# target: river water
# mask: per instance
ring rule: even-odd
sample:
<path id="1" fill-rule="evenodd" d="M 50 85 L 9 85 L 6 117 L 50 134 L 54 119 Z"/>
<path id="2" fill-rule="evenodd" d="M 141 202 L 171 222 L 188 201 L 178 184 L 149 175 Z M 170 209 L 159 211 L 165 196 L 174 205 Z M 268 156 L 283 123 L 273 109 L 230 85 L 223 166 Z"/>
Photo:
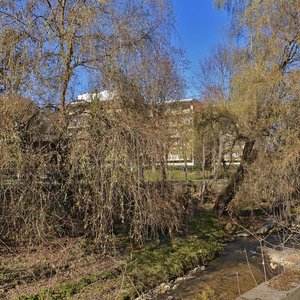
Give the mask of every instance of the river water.
<path id="1" fill-rule="evenodd" d="M 179 300 L 184 299 L 188 300 L 205 299 L 228 300 L 235 299 L 241 294 L 251 289 L 265 280 L 265 277 L 270 278 L 276 275 L 279 271 L 275 272 L 270 269 L 267 264 L 263 263 L 262 255 L 257 251 L 260 244 L 255 238 L 249 237 L 240 237 L 226 245 L 224 249 L 217 258 L 212 261 L 205 269 L 200 267 L 189 274 L 185 277 L 170 284 L 169 288 L 165 293 L 154 296 L 152 299 L 163 300 Z M 262 267 L 266 265 L 266 268 Z"/>

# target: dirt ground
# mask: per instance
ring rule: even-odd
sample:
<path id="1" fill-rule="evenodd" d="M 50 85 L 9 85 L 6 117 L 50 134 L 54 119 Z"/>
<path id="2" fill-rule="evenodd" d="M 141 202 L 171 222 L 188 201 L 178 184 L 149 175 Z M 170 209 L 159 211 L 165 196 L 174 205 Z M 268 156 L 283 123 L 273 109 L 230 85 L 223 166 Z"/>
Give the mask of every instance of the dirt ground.
<path id="1" fill-rule="evenodd" d="M 22 295 L 36 294 L 42 290 L 46 290 L 62 284 L 79 280 L 84 277 L 88 277 L 91 274 L 97 274 L 118 268 L 122 263 L 122 259 L 114 254 L 113 256 L 100 254 L 88 250 L 84 240 L 78 239 L 61 239 L 52 243 L 35 247 L 16 247 L 2 241 L 0 248 L 0 299 L 15 299 Z M 117 293 L 119 282 L 113 280 L 113 286 L 110 282 L 106 288 Z M 104 288 L 104 283 L 95 281 L 94 285 L 101 283 L 102 289 Z M 79 294 L 76 298 L 80 298 Z"/>

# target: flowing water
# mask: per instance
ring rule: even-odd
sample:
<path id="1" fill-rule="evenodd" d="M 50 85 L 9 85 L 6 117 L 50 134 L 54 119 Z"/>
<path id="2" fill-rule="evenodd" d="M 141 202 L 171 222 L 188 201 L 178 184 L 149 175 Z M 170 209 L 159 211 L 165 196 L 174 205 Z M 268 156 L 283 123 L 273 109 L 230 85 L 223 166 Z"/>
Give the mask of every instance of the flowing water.
<path id="1" fill-rule="evenodd" d="M 260 245 L 258 241 L 251 237 L 240 237 L 226 245 L 222 253 L 205 268 L 201 267 L 187 275 L 184 279 L 175 281 L 164 294 L 157 295 L 151 299 L 165 300 L 170 299 L 178 300 L 182 299 L 193 300 L 200 299 L 198 300 L 207 299 L 228 300 L 235 299 L 241 294 L 251 289 L 265 280 L 265 277 L 269 278 L 278 275 L 267 266 L 264 271 L 262 255 L 257 251 Z"/>

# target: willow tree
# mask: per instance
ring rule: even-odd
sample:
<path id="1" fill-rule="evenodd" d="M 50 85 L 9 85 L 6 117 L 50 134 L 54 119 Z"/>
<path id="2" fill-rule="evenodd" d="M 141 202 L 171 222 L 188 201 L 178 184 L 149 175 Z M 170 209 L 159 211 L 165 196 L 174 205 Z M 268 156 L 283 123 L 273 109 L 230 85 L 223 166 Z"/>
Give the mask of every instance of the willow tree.
<path id="1" fill-rule="evenodd" d="M 140 243 L 162 232 L 167 234 L 179 229 L 182 220 L 180 211 L 181 193 L 164 183 L 147 183 L 143 175 L 143 170 L 157 164 L 161 159 L 162 171 L 165 167 L 165 151 L 164 146 L 167 134 L 165 127 L 163 102 L 181 93 L 182 85 L 175 56 L 168 41 L 171 19 L 168 1 L 156 0 L 144 1 L 140 0 L 82 1 L 62 0 L 29 1 L 3 1 L 0 12 L 3 25 L 12 27 L 17 32 L 22 32 L 34 63 L 29 77 L 31 85 L 27 92 L 40 101 L 47 101 L 47 96 L 51 96 L 51 101 L 60 103 L 59 107 L 55 105 L 41 109 L 37 119 L 24 132 L 35 131 L 37 143 L 28 142 L 20 148 L 20 163 L 28 172 L 23 172 L 7 198 L 3 188 L 0 198 L 1 203 L 5 203 L 5 211 L 11 211 L 14 215 L 2 213 L 0 222 L 7 225 L 6 235 L 21 239 L 36 237 L 40 240 L 50 237 L 80 235 L 94 238 L 106 245 L 110 246 L 116 232 L 123 230 Z M 68 103 L 72 98 L 72 86 L 86 80 L 97 89 L 103 88 L 108 90 L 115 96 L 109 101 L 94 100 L 83 104 L 79 102 Z M 6 97 L 4 105 L 8 105 L 14 97 Z M 4 149 L 9 150 L 9 145 L 4 144 Z"/>
<path id="2" fill-rule="evenodd" d="M 81 213 L 84 212 L 84 224 L 88 234 L 101 241 L 111 242 L 116 232 L 121 229 L 136 241 L 142 243 L 147 238 L 158 237 L 159 233 L 171 234 L 175 230 L 179 230 L 181 224 L 183 212 L 179 209 L 180 203 L 183 199 L 182 194 L 165 182 L 150 183 L 145 179 L 144 170 L 155 166 L 165 173 L 166 162 L 165 157 L 166 142 L 168 135 L 164 110 L 164 101 L 169 99 L 175 95 L 180 95 L 182 83 L 177 70 L 177 65 L 169 48 L 165 47 L 168 43 L 160 44 L 157 36 L 150 40 L 146 39 L 139 42 L 139 46 L 118 49 L 113 56 L 107 57 L 101 69 L 103 86 L 110 91 L 113 96 L 109 101 L 98 100 L 96 90 L 86 115 L 87 127 L 80 139 L 80 143 L 74 141 L 71 154 L 71 175 L 77 186 L 75 197 L 76 205 Z M 87 188 L 81 189 L 76 179 L 77 175 L 77 170 L 84 172 L 82 176 Z"/>
<path id="3" fill-rule="evenodd" d="M 296 171 L 292 171 L 292 161 L 297 160 L 299 155 L 295 147 L 299 140 L 299 132 L 290 129 L 298 126 L 298 118 L 291 119 L 286 116 L 295 113 L 299 97 L 297 85 L 299 78 L 299 63 L 300 59 L 299 50 L 300 33 L 299 28 L 299 12 L 298 1 L 258 1 L 252 0 L 243 6 L 235 20 L 248 44 L 244 49 L 244 58 L 232 80 L 230 91 L 230 101 L 228 105 L 236 117 L 236 128 L 238 128 L 239 138 L 244 142 L 244 148 L 241 163 L 237 171 L 231 179 L 225 190 L 217 198 L 215 208 L 221 213 L 225 210 L 230 202 L 240 193 L 247 191 L 242 186 L 255 177 L 260 188 L 256 190 L 253 186 L 248 190 L 248 194 L 255 195 L 258 200 L 258 190 L 265 189 L 265 195 L 275 193 L 269 198 L 280 200 L 292 198 L 299 188 Z M 273 169 L 280 168 L 282 173 L 276 176 L 282 179 L 280 186 L 274 178 L 262 175 L 270 168 L 269 159 Z M 293 184 L 288 193 L 286 189 L 278 190 L 279 186 L 283 187 L 287 182 L 283 174 L 293 174 Z M 289 162 L 283 167 L 277 157 L 282 157 L 282 161 Z M 292 156 L 288 155 L 288 149 L 292 152 Z M 224 1 L 218 1 L 219 4 L 224 4 Z M 257 167 L 260 163 L 259 173 Z M 238 5 L 238 1 L 232 4 Z"/>
<path id="4" fill-rule="evenodd" d="M 169 8 L 167 1 L 157 0 L 142 1 L 138 0 L 122 1 L 116 0 L 102 1 L 44 0 L 10 1 L 2 0 L 0 10 L 2 30 L 9 26 L 13 28 L 17 33 L 27 38 L 27 42 L 33 57 L 32 76 L 34 90 L 33 94 L 41 100 L 50 101 L 59 100 L 61 112 L 65 110 L 67 103 L 73 98 L 72 88 L 82 82 L 82 76 L 87 81 L 89 72 L 100 68 L 106 58 L 114 56 L 117 51 L 128 48 L 137 48 L 146 40 L 157 42 L 162 29 L 166 24 L 166 12 Z"/>
<path id="5" fill-rule="evenodd" d="M 8 26 L 3 26 L 0 35 L 0 93 L 9 93 L 13 94 L 22 93 L 26 85 L 30 85 L 30 67 L 31 61 L 30 52 L 26 43 L 26 37 L 19 32 L 15 31 L 8 23 Z"/>

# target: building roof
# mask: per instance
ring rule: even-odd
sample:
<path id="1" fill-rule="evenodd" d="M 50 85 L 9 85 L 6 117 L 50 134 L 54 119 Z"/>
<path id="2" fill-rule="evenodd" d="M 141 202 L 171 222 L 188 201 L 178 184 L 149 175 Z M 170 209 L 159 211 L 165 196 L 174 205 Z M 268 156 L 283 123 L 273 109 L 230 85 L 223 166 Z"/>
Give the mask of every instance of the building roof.
<path id="1" fill-rule="evenodd" d="M 90 102 L 95 99 L 97 99 L 101 101 L 105 101 L 112 100 L 115 96 L 115 92 L 107 91 L 109 90 L 104 90 L 104 91 L 93 93 L 85 93 L 78 96 L 77 100 L 80 101 L 85 101 Z"/>

